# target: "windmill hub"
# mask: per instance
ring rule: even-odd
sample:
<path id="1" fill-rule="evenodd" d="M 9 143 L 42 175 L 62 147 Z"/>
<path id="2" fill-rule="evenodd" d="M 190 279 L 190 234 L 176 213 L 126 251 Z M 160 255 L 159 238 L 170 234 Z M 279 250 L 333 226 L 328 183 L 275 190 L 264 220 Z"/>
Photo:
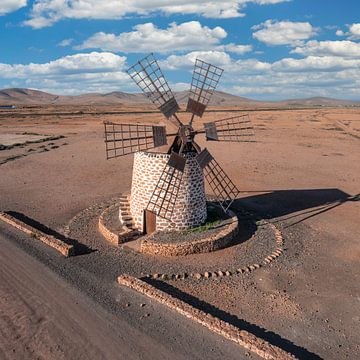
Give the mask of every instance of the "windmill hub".
<path id="1" fill-rule="evenodd" d="M 179 135 L 183 143 L 191 143 L 194 139 L 196 133 L 192 127 L 193 126 L 187 125 L 181 125 L 179 129 Z"/>
<path id="2" fill-rule="evenodd" d="M 119 124 L 105 121 L 105 133 L 106 153 L 108 159 L 134 153 L 135 155 L 130 203 L 131 214 L 138 229 L 147 233 L 156 230 L 166 230 L 170 229 L 181 230 L 199 225 L 206 220 L 206 201 L 204 187 L 204 177 L 222 208 L 226 212 L 239 193 L 238 189 L 207 149 L 201 149 L 194 139 L 197 134 L 205 134 L 206 140 L 219 141 L 250 141 L 246 138 L 253 135 L 253 128 L 247 114 L 205 123 L 203 129 L 195 130 L 192 125 L 195 117 L 202 117 L 223 72 L 220 68 L 196 58 L 186 111 L 192 114 L 188 123 L 184 124 L 177 115 L 180 108 L 154 56 L 150 55 L 139 61 L 128 70 L 129 75 L 166 118 L 177 126 L 177 133 L 167 135 L 165 126 L 157 126 L 137 124 Z M 152 153 L 144 151 L 166 145 L 169 136 L 176 136 L 167 154 Z"/>

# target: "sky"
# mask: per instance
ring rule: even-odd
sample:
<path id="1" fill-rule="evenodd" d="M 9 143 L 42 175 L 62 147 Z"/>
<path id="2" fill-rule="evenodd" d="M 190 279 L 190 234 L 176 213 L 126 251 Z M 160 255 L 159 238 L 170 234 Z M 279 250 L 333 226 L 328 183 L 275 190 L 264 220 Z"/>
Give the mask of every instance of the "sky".
<path id="1" fill-rule="evenodd" d="M 126 72 L 129 66 L 153 51 L 173 91 L 188 89 L 196 57 L 225 69 L 218 89 L 240 96 L 262 100 L 274 100 L 323 96 L 344 99 L 360 100 L 360 0 L 105 0 L 0 0 L 0 88 L 32 88 L 56 94 L 73 95 L 92 92 L 108 93 L 114 91 L 137 92 Z"/>

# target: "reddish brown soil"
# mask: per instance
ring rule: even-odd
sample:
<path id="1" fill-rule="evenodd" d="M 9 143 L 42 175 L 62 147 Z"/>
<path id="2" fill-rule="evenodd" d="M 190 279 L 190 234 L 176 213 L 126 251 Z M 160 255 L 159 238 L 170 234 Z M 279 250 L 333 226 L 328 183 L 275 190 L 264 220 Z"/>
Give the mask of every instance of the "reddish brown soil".
<path id="1" fill-rule="evenodd" d="M 301 358 L 356 359 L 360 351 L 360 263 L 359 191 L 360 187 L 360 110 L 334 108 L 317 110 L 259 111 L 249 113 L 256 130 L 256 143 L 206 143 L 207 147 L 243 192 L 238 204 L 256 210 L 281 227 L 286 243 L 287 253 L 269 266 L 243 277 L 170 283 L 193 297 L 189 300 L 203 307 L 223 318 L 247 329 L 294 353 Z M 63 139 L 0 151 L 0 210 L 18 211 L 56 230 L 62 228 L 75 214 L 94 203 L 98 203 L 130 189 L 132 156 L 105 161 L 102 120 L 129 122 L 164 123 L 159 114 L 95 115 L 70 115 L 20 116 L 17 109 L 17 115 L 0 116 L 0 134 L 31 132 L 54 135 L 65 135 Z M 203 121 L 236 115 L 232 113 L 208 112 Z M 40 109 L 46 113 L 55 109 Z M 206 146 L 202 138 L 199 145 Z M 85 256 L 79 261 L 86 263 Z M 194 124 L 200 127 L 201 120 Z M 216 256 L 223 256 L 220 250 Z"/>

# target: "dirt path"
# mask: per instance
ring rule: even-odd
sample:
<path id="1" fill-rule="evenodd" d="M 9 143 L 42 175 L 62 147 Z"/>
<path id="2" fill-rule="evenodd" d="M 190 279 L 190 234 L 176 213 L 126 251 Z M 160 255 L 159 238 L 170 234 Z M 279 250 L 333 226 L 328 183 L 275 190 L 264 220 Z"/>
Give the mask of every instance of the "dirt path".
<path id="1" fill-rule="evenodd" d="M 142 334 L 137 333 L 126 322 L 116 321 L 111 321 L 104 311 L 68 285 L 42 265 L 7 241 L 1 236 L 1 246 L 0 261 L 1 265 L 0 280 L 0 329 L 1 333 L 0 354 L 2 359 L 22 359 L 33 358 L 56 359 L 74 359 L 131 358 L 145 358 L 148 351 L 157 353 L 157 357 L 168 358 L 170 354 L 159 348 Z"/>
<path id="2" fill-rule="evenodd" d="M 162 312 L 165 327 L 170 321 L 177 325 L 165 332 L 163 344 L 154 338 L 146 325 L 140 330 L 133 327 L 119 316 L 114 316 L 71 286 L 41 263 L 18 247 L 4 235 L 0 234 L 0 359 L 7 359 L 116 359 L 201 359 L 203 355 L 212 360 L 224 356 L 229 359 L 245 358 L 245 351 L 234 345 L 228 343 L 189 321 L 180 318 L 170 311 L 166 311 L 156 303 L 150 308 L 145 308 L 145 312 Z M 179 341 L 179 347 L 172 345 L 167 339 Z M 200 341 L 192 340 L 196 334 L 200 335 Z M 142 308 L 138 306 L 133 312 L 141 312 Z M 220 344 L 225 352 L 215 348 Z M 145 301 L 140 295 L 138 302 Z M 256 359 L 252 355 L 245 359 Z M 136 296 L 131 291 L 130 296 Z M 121 289 L 117 289 L 118 295 Z"/>

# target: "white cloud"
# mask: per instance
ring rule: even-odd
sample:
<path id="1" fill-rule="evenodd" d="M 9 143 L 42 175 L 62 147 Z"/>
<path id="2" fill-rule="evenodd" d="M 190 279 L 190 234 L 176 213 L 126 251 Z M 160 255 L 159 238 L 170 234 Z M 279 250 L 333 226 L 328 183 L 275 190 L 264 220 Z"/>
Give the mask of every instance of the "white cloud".
<path id="1" fill-rule="evenodd" d="M 360 43 L 353 42 L 348 40 L 336 41 L 315 41 L 308 41 L 307 43 L 292 50 L 292 53 L 300 54 L 306 56 L 310 55 L 321 56 L 330 56 L 353 57 L 360 57 Z"/>
<path id="2" fill-rule="evenodd" d="M 350 38 L 353 39 L 360 39 L 360 23 L 353 23 L 349 28 Z"/>
<path id="3" fill-rule="evenodd" d="M 336 35 L 339 36 L 345 36 L 350 40 L 359 40 L 360 38 L 360 23 L 354 23 L 350 25 L 347 25 L 348 29 L 348 31 L 346 32 L 340 29 L 336 31 Z"/>
<path id="4" fill-rule="evenodd" d="M 227 36 L 226 30 L 218 26 L 212 29 L 206 26 L 202 26 L 198 21 L 191 21 L 180 24 L 171 23 L 167 29 L 161 29 L 157 27 L 152 23 L 148 23 L 136 25 L 131 32 L 124 32 L 118 35 L 101 32 L 95 34 L 89 38 L 82 44 L 76 47 L 77 49 L 98 48 L 106 51 L 110 51 L 130 53 L 139 53 L 155 51 L 160 52 L 183 50 L 187 51 L 195 49 L 208 49 L 216 45 Z M 230 45 L 239 51 L 245 51 L 245 48 L 236 48 L 236 45 Z"/>
<path id="5" fill-rule="evenodd" d="M 129 87 L 130 82 L 128 76 L 124 71 L 126 59 L 127 58 L 106 52 L 94 52 L 86 54 L 81 53 L 67 56 L 45 63 L 15 64 L 11 65 L 7 64 L 0 64 L 0 78 L 7 79 L 11 79 L 14 86 L 35 88 L 56 93 L 65 93 L 70 94 L 75 93 L 113 91 L 120 88 Z"/>
<path id="6" fill-rule="evenodd" d="M 354 68 L 360 70 L 360 59 L 345 59 L 340 57 L 330 56 L 310 56 L 303 59 L 299 59 L 287 58 L 283 59 L 272 64 L 272 69 L 275 70 L 289 72 L 294 72 L 325 71 L 338 71 L 344 69 L 350 69 Z"/>
<path id="7" fill-rule="evenodd" d="M 315 96 L 324 96 L 359 99 L 360 75 L 360 59 L 336 56 L 307 56 L 302 59 L 286 58 L 270 63 L 260 61 L 256 59 L 235 60 L 225 51 L 212 50 L 210 51 L 195 51 L 182 55 L 171 55 L 160 61 L 160 65 L 173 89 L 179 90 L 188 89 L 195 58 L 200 58 L 226 70 L 217 89 L 259 99 L 278 99 Z M 36 88 L 54 93 L 73 94 L 89 92 L 138 91 L 136 87 L 130 80 L 125 71 L 127 67 L 126 58 L 109 52 L 93 52 L 87 54 L 81 53 L 64 57 L 41 64 L 0 64 L 0 78 L 9 82 L 7 86 Z M 174 83 L 173 71 L 180 71 L 174 78 L 182 80 L 178 83 Z"/>
<path id="8" fill-rule="evenodd" d="M 65 39 L 58 43 L 58 46 L 60 46 L 64 47 L 69 46 L 73 43 L 74 39 L 70 38 L 69 39 Z"/>
<path id="9" fill-rule="evenodd" d="M 0 16 L 17 10 L 27 5 L 27 0 L 1 0 L 0 5 Z"/>
<path id="10" fill-rule="evenodd" d="M 164 69 L 176 70 L 183 69 L 188 70 L 192 70 L 194 63 L 197 58 L 221 67 L 225 69 L 224 75 L 230 82 L 234 77 L 234 73 L 238 76 L 256 74 L 280 73 L 297 72 L 308 73 L 310 77 L 313 71 L 323 71 L 327 73 L 349 69 L 356 69 L 360 70 L 360 59 L 352 59 L 333 56 L 309 56 L 303 59 L 285 58 L 273 63 L 263 62 L 256 59 L 234 60 L 226 52 L 216 51 L 196 51 L 183 55 L 172 55 L 159 62 Z"/>
<path id="11" fill-rule="evenodd" d="M 204 51 L 200 52 L 193 52 L 183 55 L 171 55 L 161 62 L 161 66 L 166 70 L 187 70 L 189 82 L 196 57 L 224 68 L 225 71 L 218 89 L 244 96 L 261 99 L 281 99 L 301 97 L 322 96 L 359 99 L 360 71 L 360 59 L 353 59 L 330 56 L 309 56 L 302 59 L 287 58 L 271 63 L 263 62 L 256 59 L 234 60 L 226 52 L 218 51 Z"/>
<path id="12" fill-rule="evenodd" d="M 165 69 L 169 70 L 188 69 L 192 69 L 197 58 L 210 63 L 217 66 L 223 67 L 226 65 L 231 64 L 232 61 L 230 57 L 227 53 L 220 51 L 194 51 L 184 55 L 171 55 L 164 60 L 160 61 L 160 66 Z"/>
<path id="13" fill-rule="evenodd" d="M 235 60 L 230 57 L 230 55 L 223 51 L 195 51 L 184 55 L 171 55 L 160 62 L 161 66 L 165 69 L 173 70 L 186 69 L 192 71 L 195 61 L 197 58 L 223 68 L 225 71 L 224 76 L 228 76 L 233 77 L 235 73 L 238 74 L 253 74 L 266 71 L 271 68 L 271 64 L 259 61 L 257 59 Z"/>
<path id="14" fill-rule="evenodd" d="M 322 96 L 338 98 L 359 99 L 359 94 L 358 90 L 360 82 L 360 73 L 358 69 L 351 69 L 333 72 L 330 75 L 328 71 L 323 71 L 309 72 L 305 70 L 301 72 L 295 72 L 290 75 L 286 72 L 272 70 L 255 75 L 251 74 L 239 75 L 232 83 L 227 83 L 227 91 L 243 96 L 260 99 L 267 99 L 278 100 L 292 98 L 300 98 L 316 96 Z"/>
<path id="15" fill-rule="evenodd" d="M 300 43 L 304 40 L 306 40 L 316 34 L 315 30 L 309 22 L 300 22 L 282 21 L 278 22 L 270 19 L 261 24 L 257 25 L 252 28 L 254 30 L 258 30 L 253 33 L 253 37 L 258 40 L 268 45 L 295 45 Z"/>
<path id="16" fill-rule="evenodd" d="M 253 47 L 250 45 L 239 45 L 231 43 L 230 44 L 222 45 L 219 46 L 215 49 L 220 50 L 227 51 L 233 53 L 235 53 L 241 55 L 246 53 L 252 51 Z"/>
<path id="17" fill-rule="evenodd" d="M 108 51 L 131 53 L 158 52 L 156 53 L 178 51 L 207 50 L 228 51 L 232 53 L 240 54 L 244 54 L 252 50 L 252 45 L 231 44 L 220 44 L 221 41 L 226 38 L 227 34 L 225 30 L 218 26 L 212 29 L 206 26 L 202 26 L 200 22 L 196 21 L 191 21 L 180 24 L 172 23 L 165 29 L 161 29 L 152 23 L 141 24 L 134 26 L 133 31 L 121 33 L 118 35 L 101 32 L 95 34 L 86 40 L 81 45 L 74 47 L 79 50 L 93 48 Z"/>
<path id="18" fill-rule="evenodd" d="M 154 0 L 150 1 L 140 0 L 107 0 L 106 2 L 97 0 L 38 0 L 33 4 L 30 19 L 24 23 L 34 28 L 40 28 L 49 26 L 58 21 L 66 18 L 79 19 L 83 18 L 90 19 L 120 19 L 126 16 L 136 15 L 148 15 L 158 11 L 168 15 L 175 14 L 194 14 L 210 18 L 232 18 L 245 16 L 241 11 L 248 3 L 253 3 L 261 5 L 269 5 L 290 1 L 288 0 L 175 0 Z"/>

